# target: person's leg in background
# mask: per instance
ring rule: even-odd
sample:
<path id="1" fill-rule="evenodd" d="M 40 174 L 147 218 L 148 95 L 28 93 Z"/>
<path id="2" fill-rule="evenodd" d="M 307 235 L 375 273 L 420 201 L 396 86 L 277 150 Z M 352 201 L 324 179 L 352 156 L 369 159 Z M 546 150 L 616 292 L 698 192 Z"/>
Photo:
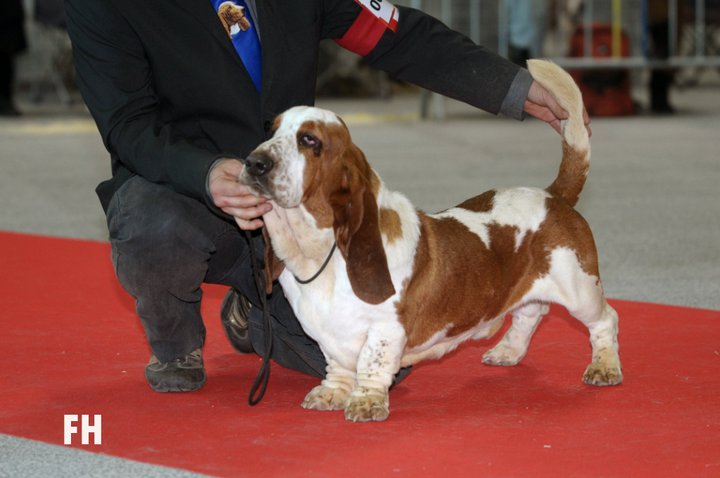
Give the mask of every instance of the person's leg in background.
<path id="1" fill-rule="evenodd" d="M 505 0 L 503 5 L 506 9 L 508 21 L 508 59 L 525 68 L 527 59 L 541 57 L 549 5 L 545 0 Z"/>
<path id="2" fill-rule="evenodd" d="M 15 116 L 19 114 L 12 103 L 12 85 L 14 73 L 13 62 L 13 55 L 9 53 L 0 51 L 0 115 L 5 116 Z"/>
<path id="3" fill-rule="evenodd" d="M 669 14 L 666 0 L 648 0 L 648 31 L 650 39 L 650 56 L 655 59 L 663 60 L 668 58 L 670 53 L 669 39 Z M 650 108 L 651 112 L 658 114 L 671 114 L 675 111 L 669 100 L 670 89 L 674 80 L 674 70 L 669 68 L 653 68 L 650 73 L 648 88 Z"/>
<path id="4" fill-rule="evenodd" d="M 0 116 L 16 116 L 20 114 L 13 101 L 14 63 L 16 55 L 25 50 L 27 46 L 24 25 L 25 14 L 21 0 L 3 0 L 0 4 Z"/>
<path id="5" fill-rule="evenodd" d="M 671 105 L 669 99 L 670 89 L 673 83 L 674 77 L 674 70 L 669 68 L 653 68 L 650 74 L 649 85 L 650 108 L 653 113 L 664 114 L 670 114 L 674 113 L 674 109 Z M 650 35 L 652 40 L 654 57 L 661 59 L 667 59 L 669 54 L 668 47 L 668 22 L 655 24 L 650 26 Z"/>

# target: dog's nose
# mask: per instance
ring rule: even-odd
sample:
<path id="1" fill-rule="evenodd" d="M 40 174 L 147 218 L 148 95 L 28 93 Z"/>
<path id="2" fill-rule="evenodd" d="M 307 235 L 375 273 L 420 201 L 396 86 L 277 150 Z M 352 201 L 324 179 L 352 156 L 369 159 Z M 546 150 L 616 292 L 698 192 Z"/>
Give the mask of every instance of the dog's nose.
<path id="1" fill-rule="evenodd" d="M 249 175 L 256 177 L 261 177 L 266 175 L 272 170 L 274 163 L 271 157 L 264 153 L 252 153 L 245 159 L 245 166 Z"/>

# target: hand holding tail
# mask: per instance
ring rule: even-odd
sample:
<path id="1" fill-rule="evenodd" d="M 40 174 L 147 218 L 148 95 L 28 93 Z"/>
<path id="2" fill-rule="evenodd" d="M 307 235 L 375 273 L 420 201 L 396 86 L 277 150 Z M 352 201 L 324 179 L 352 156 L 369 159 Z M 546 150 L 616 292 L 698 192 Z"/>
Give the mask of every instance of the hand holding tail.
<path id="1" fill-rule="evenodd" d="M 589 169 L 590 147 L 587 115 L 584 106 L 581 92 L 572 77 L 564 70 L 550 61 L 536 60 L 528 60 L 528 68 L 535 81 L 542 89 L 541 93 L 546 104 L 553 104 L 555 108 L 562 110 L 564 117 L 557 117 L 557 128 L 560 132 L 563 140 L 562 159 L 558 175 L 553 183 L 547 189 L 552 195 L 563 199 L 573 206 L 577 203 L 585 182 Z"/>

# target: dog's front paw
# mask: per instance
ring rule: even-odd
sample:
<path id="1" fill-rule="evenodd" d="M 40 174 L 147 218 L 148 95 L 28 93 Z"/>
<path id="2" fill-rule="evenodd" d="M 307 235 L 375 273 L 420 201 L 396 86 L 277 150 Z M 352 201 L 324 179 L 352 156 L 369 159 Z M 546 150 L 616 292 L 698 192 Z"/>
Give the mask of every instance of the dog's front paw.
<path id="1" fill-rule="evenodd" d="M 485 352 L 482 359 L 482 362 L 487 365 L 500 366 L 514 366 L 525 356 L 525 350 L 519 350 L 501 342 L 493 348 Z"/>
<path id="2" fill-rule="evenodd" d="M 583 376 L 583 381 L 585 384 L 599 386 L 607 386 L 618 385 L 622 383 L 623 379 L 621 368 L 618 366 L 609 366 L 603 363 L 593 362 L 587 368 Z"/>
<path id="3" fill-rule="evenodd" d="M 387 393 L 383 393 L 376 391 L 367 391 L 359 392 L 355 391 L 349 398 L 345 407 L 345 419 L 355 422 L 376 421 L 383 421 L 387 419 L 389 415 L 389 399 Z"/>
<path id="4" fill-rule="evenodd" d="M 341 388 L 327 387 L 323 385 L 319 385 L 312 389 L 306 396 L 302 404 L 302 407 L 307 409 L 328 411 L 326 410 L 340 410 L 344 408 L 348 397 L 348 392 Z"/>

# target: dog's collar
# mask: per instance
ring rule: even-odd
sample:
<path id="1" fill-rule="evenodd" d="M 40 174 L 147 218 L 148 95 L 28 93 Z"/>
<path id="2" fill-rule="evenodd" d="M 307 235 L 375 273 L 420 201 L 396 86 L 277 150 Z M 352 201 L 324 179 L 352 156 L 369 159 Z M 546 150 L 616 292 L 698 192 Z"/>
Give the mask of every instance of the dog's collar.
<path id="1" fill-rule="evenodd" d="M 331 258 L 333 255 L 337 246 L 337 242 L 334 242 L 332 247 L 328 255 L 318 271 L 311 277 L 309 279 L 303 280 L 299 278 L 293 273 L 293 276 L 297 282 L 304 285 L 310 283 L 316 279 L 325 269 L 329 263 Z"/>

